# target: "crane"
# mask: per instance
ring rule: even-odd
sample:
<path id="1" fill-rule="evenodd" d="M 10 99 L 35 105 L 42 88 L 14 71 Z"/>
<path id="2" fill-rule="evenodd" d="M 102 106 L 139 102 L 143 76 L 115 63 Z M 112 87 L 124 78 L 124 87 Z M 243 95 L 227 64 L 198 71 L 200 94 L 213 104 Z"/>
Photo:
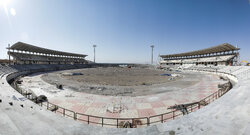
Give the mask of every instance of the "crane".
<path id="1" fill-rule="evenodd" d="M 246 63 L 246 66 L 250 66 L 250 63 L 247 61 L 244 60 L 240 62 L 242 63 Z"/>

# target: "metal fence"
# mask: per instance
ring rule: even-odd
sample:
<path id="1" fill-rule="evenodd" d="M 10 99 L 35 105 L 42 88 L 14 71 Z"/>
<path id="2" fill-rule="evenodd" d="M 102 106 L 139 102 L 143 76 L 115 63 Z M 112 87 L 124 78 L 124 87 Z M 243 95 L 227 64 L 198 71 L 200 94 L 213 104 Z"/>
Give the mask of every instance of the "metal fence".
<path id="1" fill-rule="evenodd" d="M 57 113 L 65 117 L 72 118 L 72 119 L 84 122 L 88 124 L 92 124 L 99 125 L 107 127 L 111 127 L 122 128 L 126 122 L 132 124 L 130 125 L 134 128 L 147 126 L 159 123 L 167 122 L 167 121 L 176 119 L 177 118 L 184 115 L 181 111 L 177 110 L 170 111 L 165 113 L 147 117 L 131 118 L 115 118 L 96 116 L 92 115 L 84 114 L 67 109 L 52 103 L 48 102 L 41 102 L 43 103 L 38 103 L 38 105 L 56 113 Z M 225 94 L 227 91 L 223 90 L 219 90 L 199 101 L 195 104 L 188 107 L 187 108 L 187 112 L 190 113 L 195 111 L 203 107 L 217 99 Z M 20 89 L 16 83 L 17 82 L 14 82 L 14 86 L 17 91 L 32 101 L 36 102 L 37 97 L 35 96 L 31 93 L 27 91 Z M 233 76 L 235 76 L 234 75 L 227 73 L 225 73 Z M 211 72 L 213 71 L 208 71 Z"/>

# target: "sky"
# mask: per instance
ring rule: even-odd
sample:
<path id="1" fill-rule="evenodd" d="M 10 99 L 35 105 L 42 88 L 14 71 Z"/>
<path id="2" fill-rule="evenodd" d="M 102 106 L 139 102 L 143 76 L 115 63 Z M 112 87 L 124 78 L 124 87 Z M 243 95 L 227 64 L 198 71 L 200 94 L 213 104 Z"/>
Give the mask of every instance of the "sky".
<path id="1" fill-rule="evenodd" d="M 93 44 L 97 45 L 96 50 L 96 62 L 107 62 L 150 63 L 151 59 L 151 45 L 155 45 L 154 52 L 154 60 L 156 63 L 159 54 L 170 54 L 179 53 L 202 49 L 225 43 L 229 43 L 240 48 L 240 59 L 250 61 L 250 0 L 0 0 L 0 59 L 8 59 L 6 47 L 19 41 L 45 48 L 75 53 L 87 54 L 86 60 L 93 60 Z"/>

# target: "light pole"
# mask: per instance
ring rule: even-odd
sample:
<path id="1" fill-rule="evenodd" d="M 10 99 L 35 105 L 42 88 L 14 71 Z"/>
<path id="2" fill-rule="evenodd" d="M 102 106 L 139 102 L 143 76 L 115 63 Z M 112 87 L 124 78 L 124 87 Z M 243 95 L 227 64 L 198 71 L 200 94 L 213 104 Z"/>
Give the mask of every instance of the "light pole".
<path id="1" fill-rule="evenodd" d="M 152 53 L 151 60 L 151 64 L 153 64 L 153 51 L 154 45 L 149 46 L 152 48 Z"/>
<path id="2" fill-rule="evenodd" d="M 93 45 L 94 51 L 94 64 L 95 62 L 95 49 L 97 46 L 98 45 Z"/>

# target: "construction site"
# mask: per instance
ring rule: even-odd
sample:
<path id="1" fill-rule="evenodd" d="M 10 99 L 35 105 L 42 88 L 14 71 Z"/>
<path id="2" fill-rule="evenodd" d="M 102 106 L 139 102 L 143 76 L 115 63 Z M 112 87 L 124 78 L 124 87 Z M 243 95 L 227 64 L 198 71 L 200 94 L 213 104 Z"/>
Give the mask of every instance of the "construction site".
<path id="1" fill-rule="evenodd" d="M 0 0 L 0 135 L 250 135 L 250 45 L 250 6 L 250 0 L 95 0 Z"/>

